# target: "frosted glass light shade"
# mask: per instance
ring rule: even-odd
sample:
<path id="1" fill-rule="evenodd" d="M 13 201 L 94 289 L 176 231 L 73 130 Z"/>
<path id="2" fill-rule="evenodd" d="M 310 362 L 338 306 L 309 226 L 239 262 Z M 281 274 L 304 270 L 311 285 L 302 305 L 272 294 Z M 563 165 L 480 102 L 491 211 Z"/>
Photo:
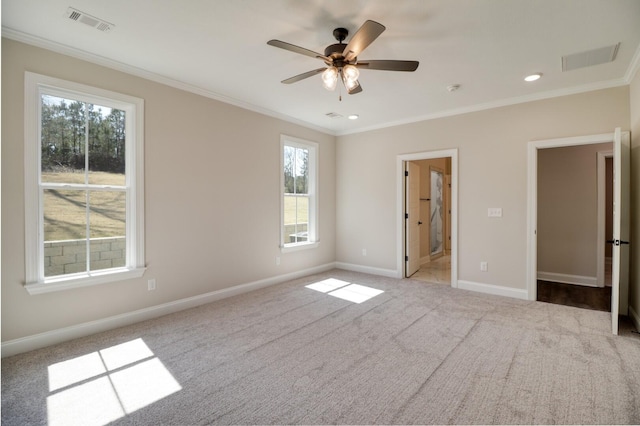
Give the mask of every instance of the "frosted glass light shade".
<path id="1" fill-rule="evenodd" d="M 331 91 L 335 90 L 337 84 L 338 78 L 338 71 L 336 67 L 329 67 L 322 73 L 322 77 L 323 85 L 326 89 Z"/>
<path id="2" fill-rule="evenodd" d="M 350 92 L 354 89 L 359 86 L 359 83 L 357 79 L 355 80 L 348 79 L 343 75 L 343 82 L 348 91 Z"/>
<path id="3" fill-rule="evenodd" d="M 342 72 L 345 80 L 352 81 L 353 81 L 357 80 L 359 76 L 359 72 L 358 68 L 353 65 L 345 65 L 343 68 Z"/>

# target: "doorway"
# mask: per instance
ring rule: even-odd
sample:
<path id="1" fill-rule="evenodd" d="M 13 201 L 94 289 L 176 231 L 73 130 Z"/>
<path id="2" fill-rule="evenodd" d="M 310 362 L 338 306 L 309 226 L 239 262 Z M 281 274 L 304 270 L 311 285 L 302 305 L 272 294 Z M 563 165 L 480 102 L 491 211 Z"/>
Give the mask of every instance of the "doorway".
<path id="1" fill-rule="evenodd" d="M 611 152 L 612 142 L 604 143 L 543 148 L 538 150 L 538 161 L 537 196 L 538 214 L 537 235 L 538 243 L 537 260 L 537 300 L 545 302 L 596 310 L 611 311 L 611 286 L 605 286 L 605 259 L 599 257 L 606 253 L 604 242 L 607 221 L 601 218 L 600 206 L 606 212 L 606 193 L 612 194 L 613 178 L 612 173 L 608 182 L 599 182 L 600 172 L 598 159 L 602 153 Z M 608 224 L 612 225 L 613 219 L 610 215 Z M 613 236 L 611 228 L 608 239 Z"/>
<path id="2" fill-rule="evenodd" d="M 539 259 L 538 240 L 539 213 L 538 206 L 538 155 L 540 151 L 549 148 L 565 147 L 609 143 L 613 144 L 613 159 L 614 179 L 613 200 L 614 210 L 613 214 L 612 257 L 611 318 L 611 329 L 613 334 L 618 334 L 619 314 L 627 315 L 628 307 L 629 226 L 630 164 L 630 132 L 621 132 L 620 128 L 616 128 L 614 133 L 537 141 L 531 141 L 528 145 L 528 173 L 527 192 L 528 196 L 527 233 L 527 294 L 529 300 L 537 300 L 537 287 Z M 564 234 L 565 240 L 570 240 L 571 236 Z M 584 215 L 579 215 L 579 219 Z"/>
<path id="3" fill-rule="evenodd" d="M 457 192 L 458 178 L 457 149 L 445 150 L 399 155 L 397 159 L 397 209 L 398 213 L 397 232 L 397 269 L 399 279 L 409 276 L 426 281 L 444 283 L 457 289 Z M 407 199 L 410 185 L 417 196 L 413 204 L 413 213 Z M 418 189 L 410 183 L 406 171 L 411 166 L 414 170 L 414 182 L 418 181 Z M 415 240 L 416 233 L 419 243 Z"/>
<path id="4" fill-rule="evenodd" d="M 404 177 L 413 184 L 414 196 L 408 182 L 404 185 L 407 187 L 406 210 L 409 214 L 405 222 L 408 243 L 406 256 L 412 261 L 405 268 L 405 277 L 410 277 L 418 280 L 451 285 L 451 157 L 445 157 L 407 162 L 406 170 L 409 175 Z M 413 242 L 414 236 L 418 236 L 417 241 Z"/>

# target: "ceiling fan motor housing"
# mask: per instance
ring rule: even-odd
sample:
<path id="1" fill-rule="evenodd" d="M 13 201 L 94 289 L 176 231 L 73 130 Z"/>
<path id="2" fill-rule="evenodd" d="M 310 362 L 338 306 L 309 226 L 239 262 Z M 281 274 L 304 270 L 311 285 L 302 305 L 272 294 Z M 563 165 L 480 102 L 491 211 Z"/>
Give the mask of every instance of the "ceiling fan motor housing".
<path id="1" fill-rule="evenodd" d="M 333 30 L 333 35 L 338 41 L 338 43 L 327 46 L 324 51 L 324 55 L 332 59 L 332 63 L 327 63 L 327 65 L 332 65 L 337 67 L 341 67 L 349 63 L 344 60 L 343 52 L 346 46 L 342 42 L 345 40 L 349 33 L 347 29 L 340 27 Z M 355 57 L 351 62 L 355 63 L 356 59 Z"/>
<path id="2" fill-rule="evenodd" d="M 332 59 L 333 60 L 332 65 L 337 66 L 335 67 L 340 67 L 349 63 L 349 62 L 345 61 L 344 58 L 343 53 L 346 45 L 341 43 L 338 43 L 327 46 L 324 51 L 324 55 Z M 357 58 L 354 58 L 351 62 L 355 63 Z"/>

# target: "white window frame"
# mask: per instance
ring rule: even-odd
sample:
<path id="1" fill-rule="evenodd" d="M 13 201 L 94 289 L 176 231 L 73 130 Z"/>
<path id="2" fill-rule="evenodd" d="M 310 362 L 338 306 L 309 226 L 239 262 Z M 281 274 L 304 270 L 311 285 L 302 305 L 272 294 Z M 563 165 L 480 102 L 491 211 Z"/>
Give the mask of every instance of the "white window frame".
<path id="1" fill-rule="evenodd" d="M 29 294 L 38 294 L 106 283 L 141 277 L 145 272 L 144 241 L 144 104 L 143 99 L 30 72 L 25 72 L 25 252 L 25 288 Z M 126 253 L 125 266 L 115 268 L 49 277 L 44 277 L 44 246 L 43 189 L 41 185 L 41 97 L 45 94 L 92 103 L 125 111 L 125 124 L 126 134 L 125 149 L 126 237 Z"/>
<path id="2" fill-rule="evenodd" d="M 285 135 L 281 135 L 280 146 L 280 208 L 281 212 L 280 217 L 280 248 L 282 253 L 304 249 L 308 249 L 318 247 L 319 243 L 318 222 L 318 180 L 317 176 L 318 166 L 318 144 L 313 142 Z M 309 209 L 308 237 L 307 241 L 294 243 L 287 243 L 284 239 L 284 199 L 285 193 L 284 170 L 284 146 L 307 149 L 309 152 L 309 176 L 308 187 Z"/>

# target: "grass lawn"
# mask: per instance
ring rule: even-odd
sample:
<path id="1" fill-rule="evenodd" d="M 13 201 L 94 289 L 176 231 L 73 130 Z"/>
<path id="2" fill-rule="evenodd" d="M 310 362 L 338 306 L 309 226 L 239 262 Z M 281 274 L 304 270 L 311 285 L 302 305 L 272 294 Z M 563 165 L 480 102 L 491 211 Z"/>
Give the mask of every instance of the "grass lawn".
<path id="1" fill-rule="evenodd" d="M 296 212 L 298 216 L 298 223 L 307 223 L 308 215 L 308 198 L 304 197 L 300 197 L 286 196 L 285 194 L 284 201 L 284 225 L 292 224 L 296 224 Z"/>
<path id="2" fill-rule="evenodd" d="M 86 195 L 85 191 L 58 189 L 44 191 L 44 241 L 54 241 L 86 238 L 86 226 L 87 222 L 86 207 Z M 89 219 L 92 238 L 125 236 L 125 219 L 126 197 L 124 192 L 116 191 L 91 191 L 89 195 Z M 69 183 L 82 183 L 84 179 L 84 173 L 66 172 L 42 172 L 42 182 Z M 125 174 L 119 174 L 103 172 L 91 172 L 89 180 L 90 184 L 105 185 L 125 185 Z"/>
<path id="3" fill-rule="evenodd" d="M 304 197 L 284 196 L 284 218 L 283 241 L 286 243 L 290 242 L 291 235 L 297 233 L 307 231 L 308 213 L 309 202 L 308 198 Z M 294 226 L 297 223 L 299 227 Z M 296 220 L 296 214 L 297 216 L 297 222 Z"/>
<path id="4" fill-rule="evenodd" d="M 78 239 L 86 238 L 86 195 L 84 191 L 59 189 L 44 191 L 44 225 L 45 241 L 52 241 Z M 125 236 L 125 209 L 126 201 L 124 192 L 114 191 L 92 191 L 89 196 L 90 209 L 89 218 L 92 238 Z M 308 216 L 308 199 L 304 197 L 297 197 L 285 196 L 284 201 L 284 225 L 295 224 L 297 215 L 297 222 L 306 224 Z M 42 172 L 43 182 L 67 183 L 82 183 L 85 175 L 81 172 Z M 125 175 L 103 172 L 90 172 L 90 183 L 100 185 L 125 185 Z"/>

